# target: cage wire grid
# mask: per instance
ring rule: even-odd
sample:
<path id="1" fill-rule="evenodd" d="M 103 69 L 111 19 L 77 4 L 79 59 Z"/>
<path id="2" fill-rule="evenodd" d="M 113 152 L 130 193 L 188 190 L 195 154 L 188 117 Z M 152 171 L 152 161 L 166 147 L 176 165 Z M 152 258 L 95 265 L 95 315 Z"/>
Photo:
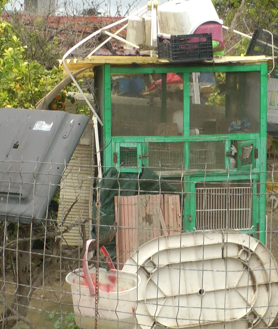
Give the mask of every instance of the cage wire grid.
<path id="1" fill-rule="evenodd" d="M 258 181 L 254 187 L 252 168 L 248 174 L 250 178 L 242 182 L 233 181 L 229 172 L 221 188 L 217 182 L 208 182 L 207 178 L 212 171 L 207 170 L 202 181 L 192 181 L 188 184 L 197 189 L 185 187 L 186 172 L 182 171 L 173 178 L 167 180 L 159 168 L 153 175 L 144 177 L 140 169 L 130 177 L 115 168 L 103 168 L 105 174 L 101 182 L 94 179 L 97 168 L 89 164 L 83 164 L 78 160 L 67 167 L 63 164 L 51 163 L 49 167 L 59 165 L 66 167 L 53 195 L 53 178 L 51 173 L 39 174 L 48 176 L 40 183 L 37 174 L 32 174 L 30 191 L 32 196 L 27 209 L 31 215 L 23 214 L 21 206 L 27 202 L 22 193 L 26 172 L 19 173 L 15 182 L 12 170 L 6 172 L 5 181 L 11 190 L 15 183 L 21 193 L 16 196 L 9 192 L 1 197 L 1 233 L 3 238 L 1 244 L 1 328 L 72 328 L 76 325 L 85 328 L 189 328 L 193 327 L 222 328 L 247 328 L 251 325 L 258 328 L 277 327 L 277 307 L 278 273 L 276 260 L 278 256 L 277 231 L 278 224 L 277 205 L 277 159 L 273 154 L 267 171 L 266 210 L 267 217 L 266 228 L 263 232 L 253 223 L 253 191 L 258 189 Z M 47 205 L 44 215 L 36 217 L 36 193 L 41 184 L 47 192 L 44 196 Z M 93 241 L 87 260 L 83 261 L 87 239 L 96 239 L 105 246 L 112 260 L 108 273 L 107 257 Z M 89 274 L 99 291 L 99 297 L 90 296 L 83 270 L 84 264 L 88 264 Z M 189 199 L 195 206 L 196 225 L 189 229 L 186 209 Z M 256 239 L 261 232 L 266 234 L 265 246 Z M 221 220 L 213 220 L 219 211 Z M 9 208 L 11 201 L 15 207 Z M 111 270 L 112 264 L 116 271 Z M 73 273 L 73 279 L 68 276 Z"/>

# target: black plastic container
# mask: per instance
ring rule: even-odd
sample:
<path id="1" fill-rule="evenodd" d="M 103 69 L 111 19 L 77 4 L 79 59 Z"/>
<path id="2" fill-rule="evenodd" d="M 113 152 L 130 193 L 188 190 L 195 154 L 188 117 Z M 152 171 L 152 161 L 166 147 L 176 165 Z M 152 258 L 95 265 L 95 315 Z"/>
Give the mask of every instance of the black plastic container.
<path id="1" fill-rule="evenodd" d="M 247 51 L 246 54 L 248 56 L 261 55 L 272 56 L 272 35 L 269 33 L 263 30 L 256 29 L 254 32 Z M 273 42 L 274 52 L 276 56 L 278 52 L 278 35 L 274 34 L 273 35 Z"/>
<path id="2" fill-rule="evenodd" d="M 196 61 L 209 60 L 213 58 L 212 38 L 211 34 L 195 34 L 191 35 L 172 35 L 168 38 L 163 36 L 158 36 L 158 54 L 159 58 L 166 58 L 170 61 L 175 62 L 183 62 Z"/>

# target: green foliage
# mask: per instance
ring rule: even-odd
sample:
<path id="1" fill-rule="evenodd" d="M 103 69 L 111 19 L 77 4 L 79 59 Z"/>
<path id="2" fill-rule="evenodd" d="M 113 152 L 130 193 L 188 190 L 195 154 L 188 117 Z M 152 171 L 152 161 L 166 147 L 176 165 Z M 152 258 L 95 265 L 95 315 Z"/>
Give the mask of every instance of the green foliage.
<path id="1" fill-rule="evenodd" d="M 273 33 L 278 33 L 278 8 L 276 0 L 253 0 L 251 1 L 245 1 L 244 7 L 238 16 L 237 19 L 236 29 L 240 31 L 248 34 L 252 33 L 256 28 L 269 30 Z M 212 0 L 218 14 L 224 21 L 225 25 L 229 26 L 233 20 L 238 10 L 242 3 L 242 0 Z"/>
<path id="2" fill-rule="evenodd" d="M 12 23 L 17 34 L 22 43 L 27 46 L 26 51 L 26 58 L 30 61 L 36 60 L 43 66 L 47 68 L 52 68 L 53 66 L 57 66 L 57 59 L 62 57 L 61 49 L 57 36 L 57 32 L 54 32 L 49 28 L 48 17 L 40 17 L 38 18 L 30 16 L 29 20 L 31 21 L 26 27 L 26 22 L 21 18 L 17 12 L 16 12 L 11 15 Z"/>
<path id="3" fill-rule="evenodd" d="M 220 18 L 224 20 L 224 25 L 231 27 L 236 30 L 244 33 L 250 36 L 254 33 L 255 29 L 264 29 L 270 31 L 271 33 L 278 34 L 278 11 L 277 0 L 246 0 L 242 7 L 242 0 L 212 0 L 213 3 Z M 226 44 L 226 51 L 229 50 L 229 55 L 245 55 L 250 41 L 249 37 L 248 39 L 233 33 L 229 33 L 225 31 L 224 34 L 224 40 Z"/>
<path id="4" fill-rule="evenodd" d="M 76 107 L 76 113 L 79 114 L 86 115 L 84 116 L 90 117 L 91 113 L 89 106 L 85 105 L 83 105 L 77 104 Z"/>
<path id="5" fill-rule="evenodd" d="M 5 5 L 7 2 L 7 0 L 0 0 L 0 14 L 1 14 L 3 10 Z"/>
<path id="6" fill-rule="evenodd" d="M 61 315 L 60 314 L 60 313 L 54 311 L 49 314 L 49 318 L 52 320 L 53 318 L 54 320 L 57 315 L 60 315 L 57 320 L 55 322 L 53 328 L 55 329 L 59 329 L 63 328 L 68 329 L 76 329 L 80 328 L 75 324 L 74 314 L 72 313 L 65 314 Z"/>
<path id="7" fill-rule="evenodd" d="M 271 144 L 270 152 L 273 152 L 278 150 L 278 138 L 276 138 L 274 137 Z"/>
<path id="8" fill-rule="evenodd" d="M 225 73 L 215 73 L 216 82 L 216 86 L 213 89 L 213 93 L 211 93 L 206 104 L 207 105 L 225 106 L 225 93 L 221 93 L 220 86 L 225 84 L 225 81 L 226 77 Z"/>
<path id="9" fill-rule="evenodd" d="M 62 78 L 62 71 L 58 68 L 54 67 L 50 70 L 47 70 L 36 61 L 28 61 L 26 58 L 26 47 L 22 46 L 12 26 L 8 23 L 0 20 L 0 107 L 30 108 L 31 109 L 35 107 L 36 102 L 49 92 Z"/>

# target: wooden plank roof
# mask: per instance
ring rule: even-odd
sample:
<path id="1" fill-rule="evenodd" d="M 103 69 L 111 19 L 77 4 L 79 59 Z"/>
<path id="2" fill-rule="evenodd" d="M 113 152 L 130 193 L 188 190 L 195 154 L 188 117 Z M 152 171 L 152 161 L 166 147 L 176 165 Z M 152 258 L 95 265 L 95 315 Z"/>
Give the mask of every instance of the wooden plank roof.
<path id="1" fill-rule="evenodd" d="M 176 65 L 177 63 L 170 62 L 169 60 L 156 57 L 142 56 L 93 56 L 89 58 L 71 58 L 65 60 L 67 66 L 72 73 L 76 72 L 81 69 L 88 68 L 87 72 L 80 75 L 84 76 L 92 75 L 92 70 L 91 70 L 94 66 L 98 66 L 106 64 L 117 65 L 153 65 L 151 64 L 160 65 Z M 201 65 L 204 64 L 222 65 L 233 64 L 254 64 L 264 62 L 268 62 L 272 61 L 272 58 L 264 56 L 225 56 L 221 57 L 216 57 L 211 60 L 204 61 L 197 63 Z M 179 65 L 187 65 L 189 66 L 193 64 L 192 62 L 186 62 Z M 63 66 L 64 76 L 67 76 L 67 72 Z"/>

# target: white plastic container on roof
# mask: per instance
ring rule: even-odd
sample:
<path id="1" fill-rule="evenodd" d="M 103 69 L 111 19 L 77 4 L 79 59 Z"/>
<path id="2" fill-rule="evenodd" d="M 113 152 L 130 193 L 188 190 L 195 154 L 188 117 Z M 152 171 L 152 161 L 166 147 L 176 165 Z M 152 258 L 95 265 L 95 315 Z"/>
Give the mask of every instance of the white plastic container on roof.
<path id="1" fill-rule="evenodd" d="M 158 7 L 158 15 L 159 33 L 169 35 L 176 35 L 193 34 L 196 29 L 202 24 L 209 22 L 215 22 L 223 24 L 223 21 L 219 19 L 218 15 L 211 1 L 212 0 L 173 0 L 175 1 L 170 1 L 163 4 Z"/>
<path id="2" fill-rule="evenodd" d="M 145 47 L 149 47 L 154 46 L 152 47 L 157 47 L 157 41 L 155 38 L 153 41 L 153 46 L 151 43 L 151 29 L 152 19 L 150 15 L 146 14 L 141 17 L 142 16 L 137 16 L 131 17 L 128 21 L 127 33 L 126 40 L 130 42 L 139 46 Z M 132 46 L 131 46 L 127 44 L 125 46 L 126 49 L 132 49 Z"/>
<path id="3" fill-rule="evenodd" d="M 141 284 L 138 290 L 138 303 L 135 313 L 141 329 L 158 328 L 180 328 L 227 329 L 268 328 L 274 320 L 278 311 L 278 270 L 276 261 L 266 246 L 259 241 L 248 235 L 234 231 L 206 231 L 180 234 L 160 237 L 152 240 L 141 246 L 127 261 L 124 266 L 123 270 L 141 276 Z"/>

